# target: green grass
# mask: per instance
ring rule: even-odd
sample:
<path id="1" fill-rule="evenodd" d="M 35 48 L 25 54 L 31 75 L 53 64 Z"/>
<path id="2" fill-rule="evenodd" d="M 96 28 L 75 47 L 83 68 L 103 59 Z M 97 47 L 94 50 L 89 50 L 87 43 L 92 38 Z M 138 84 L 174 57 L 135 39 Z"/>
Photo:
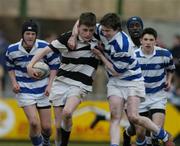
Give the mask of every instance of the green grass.
<path id="1" fill-rule="evenodd" d="M 31 146 L 33 145 L 29 142 L 14 141 L 0 141 L 0 146 Z M 109 144 L 107 143 L 81 143 L 73 142 L 75 143 L 71 143 L 67 146 L 109 146 Z M 176 143 L 176 146 L 180 146 L 179 142 L 177 145 Z M 55 146 L 53 143 L 51 146 Z"/>
<path id="2" fill-rule="evenodd" d="M 0 140 L 0 146 L 31 146 L 33 145 L 29 142 L 24 142 L 10 141 L 5 141 L 1 142 Z M 70 143 L 69 146 L 109 146 L 109 144 L 107 143 Z M 51 146 L 56 146 L 54 144 Z"/>

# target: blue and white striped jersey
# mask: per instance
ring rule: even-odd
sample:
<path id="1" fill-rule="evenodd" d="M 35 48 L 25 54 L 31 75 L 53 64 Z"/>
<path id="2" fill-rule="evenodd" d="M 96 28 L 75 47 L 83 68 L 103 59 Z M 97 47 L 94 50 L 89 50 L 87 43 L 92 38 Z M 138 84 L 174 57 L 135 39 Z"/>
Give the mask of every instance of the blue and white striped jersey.
<path id="1" fill-rule="evenodd" d="M 101 26 L 97 25 L 97 32 L 96 32 L 98 36 L 103 43 L 105 47 L 105 48 L 104 52 L 106 56 L 113 65 L 114 70 L 120 74 L 116 79 L 118 78 L 118 79 L 126 81 L 142 81 L 145 79 L 143 79 L 140 66 L 136 58 L 136 56 L 134 50 L 134 45 L 131 40 L 124 31 L 120 32 L 119 32 L 109 41 L 104 37 L 102 32 L 101 30 Z M 108 71 L 109 76 L 111 77 L 111 73 L 112 72 Z"/>
<path id="2" fill-rule="evenodd" d="M 165 49 L 155 46 L 153 54 L 148 56 L 144 54 L 140 48 L 135 51 L 137 58 L 142 70 L 142 74 L 143 74 L 145 80 L 145 84 L 146 94 L 152 94 L 162 90 L 165 86 L 166 76 L 166 74 L 169 70 L 170 72 L 174 71 L 175 67 L 173 63 L 173 61 L 172 54 L 166 49 Z"/>
<path id="3" fill-rule="evenodd" d="M 27 74 L 27 70 L 26 67 L 27 65 L 35 54 L 39 49 L 42 49 L 48 45 L 48 43 L 42 40 L 38 40 L 37 38 L 34 46 L 29 53 L 23 48 L 22 43 L 22 38 L 20 41 L 14 44 L 11 44 L 8 48 L 6 52 L 6 63 L 8 70 L 9 71 L 14 70 L 18 84 L 20 85 L 20 93 L 22 94 L 26 94 L 30 96 L 38 97 L 43 95 L 48 82 L 48 77 L 41 80 L 37 80 L 32 78 Z M 49 66 L 51 70 L 57 70 L 59 67 L 60 61 L 59 56 L 53 53 L 49 53 L 41 60 L 45 62 L 49 65 Z"/>

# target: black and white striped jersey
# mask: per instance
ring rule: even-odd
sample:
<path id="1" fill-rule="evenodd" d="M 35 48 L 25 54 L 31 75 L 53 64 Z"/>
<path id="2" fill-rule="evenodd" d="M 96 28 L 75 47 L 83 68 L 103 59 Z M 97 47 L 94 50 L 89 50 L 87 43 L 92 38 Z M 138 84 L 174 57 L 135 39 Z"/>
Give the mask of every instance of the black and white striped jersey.
<path id="1" fill-rule="evenodd" d="M 55 40 L 51 42 L 49 46 L 53 51 L 57 53 L 61 53 L 61 65 L 58 72 L 57 76 L 55 80 L 58 80 L 72 85 L 79 86 L 79 87 L 88 91 L 92 91 L 92 84 L 94 75 L 98 65 L 98 60 L 92 52 L 91 49 L 97 46 L 98 41 L 94 37 L 90 42 L 86 42 L 84 41 L 79 37 L 78 36 L 76 49 L 72 50 L 68 48 L 67 43 L 67 42 L 71 35 L 71 31 L 63 34 Z"/>

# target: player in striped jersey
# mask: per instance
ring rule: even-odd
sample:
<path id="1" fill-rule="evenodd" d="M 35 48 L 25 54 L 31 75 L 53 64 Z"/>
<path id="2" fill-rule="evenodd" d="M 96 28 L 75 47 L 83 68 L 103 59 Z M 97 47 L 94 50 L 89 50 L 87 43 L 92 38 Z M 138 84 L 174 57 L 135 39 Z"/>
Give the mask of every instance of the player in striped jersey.
<path id="1" fill-rule="evenodd" d="M 157 32 L 152 28 L 146 28 L 145 30 L 144 28 L 141 38 L 141 46 L 137 51 L 136 49 L 136 54 L 138 61 L 140 64 L 145 81 L 146 98 L 145 102 L 141 103 L 139 109 L 139 113 L 141 114 L 149 112 L 152 117 L 152 121 L 159 127 L 163 127 L 165 118 L 165 111 L 168 95 L 166 91 L 170 90 L 173 74 L 175 67 L 173 63 L 173 59 L 171 53 L 166 49 L 156 46 Z M 141 127 L 140 126 L 136 132 L 139 139 L 137 139 L 137 145 L 140 146 L 145 145 L 146 142 L 145 137 L 143 130 L 145 130 L 145 129 Z"/>
<path id="2" fill-rule="evenodd" d="M 98 44 L 98 40 L 93 37 L 95 30 L 96 21 L 96 17 L 92 12 L 81 13 L 79 20 L 78 30 L 79 34 L 78 36 L 76 49 L 72 50 L 67 46 L 68 40 L 72 33 L 70 32 L 63 34 L 55 40 L 51 42 L 50 46 L 45 47 L 45 49 L 39 53 L 35 55 L 28 67 L 29 74 L 33 75 L 33 71 L 32 67 L 34 63 L 47 53 L 53 51 L 58 54 L 62 51 L 62 62 L 58 73 L 53 83 L 50 99 L 54 107 L 56 128 L 57 133 L 56 140 L 56 146 L 67 146 L 68 144 L 70 134 L 72 125 L 72 115 L 74 111 L 81 102 L 86 94 L 90 91 L 92 91 L 92 87 L 93 77 L 97 68 L 98 64 L 98 60 L 90 49 L 94 48 Z M 62 48 L 65 48 L 64 52 Z M 62 122 L 60 121 L 62 117 Z"/>
<path id="3" fill-rule="evenodd" d="M 116 14 L 112 13 L 108 13 L 101 19 L 100 24 L 97 28 L 97 33 L 101 40 L 105 46 L 104 50 L 105 56 L 98 49 L 94 48 L 93 50 L 96 55 L 102 60 L 106 67 L 109 74 L 109 81 L 107 85 L 108 91 L 108 98 L 110 106 L 111 118 L 110 124 L 111 146 L 119 146 L 119 139 L 120 135 L 119 130 L 119 124 L 124 106 L 125 102 L 127 102 L 127 115 L 129 120 L 134 124 L 140 125 L 140 126 L 144 127 L 152 132 L 155 137 L 164 141 L 166 145 L 173 145 L 173 143 L 169 143 L 169 136 L 164 129 L 160 128 L 149 119 L 138 114 L 138 107 L 141 100 L 145 98 L 144 84 L 142 75 L 141 70 L 135 55 L 133 46 L 128 36 L 122 31 L 121 26 L 120 18 Z"/>
<path id="4" fill-rule="evenodd" d="M 143 30 L 143 26 L 144 26 L 143 22 L 141 18 L 137 16 L 134 16 L 130 17 L 127 21 L 127 26 L 126 24 L 128 31 L 128 32 L 134 44 L 134 49 L 138 49 L 140 46 L 141 45 L 140 40 L 141 35 Z M 131 136 L 134 136 L 136 134 L 135 127 L 131 122 L 130 125 L 130 126 L 125 129 L 123 133 L 123 146 L 130 146 L 131 144 Z"/>
<path id="5" fill-rule="evenodd" d="M 49 77 L 44 78 L 40 80 L 34 79 L 28 75 L 26 67 L 32 58 L 37 52 L 39 50 L 43 50 L 42 48 L 48 45 L 48 43 L 42 40 L 37 39 L 38 29 L 37 25 L 34 21 L 30 20 L 24 22 L 22 26 L 22 39 L 18 42 L 9 46 L 6 53 L 7 63 L 8 72 L 11 80 L 12 86 L 14 93 L 16 93 L 16 97 L 18 101 L 19 106 L 23 108 L 25 114 L 29 122 L 30 128 L 30 137 L 32 142 L 34 146 L 49 146 L 50 144 L 49 138 L 51 134 L 51 115 L 50 108 L 51 106 L 47 96 L 49 95 L 50 90 L 53 79 L 55 76 L 59 67 L 59 62 L 60 62 L 59 58 L 56 54 L 50 53 L 45 56 L 45 57 L 41 60 L 47 62 L 51 70 Z M 38 118 L 37 113 L 40 113 Z"/>

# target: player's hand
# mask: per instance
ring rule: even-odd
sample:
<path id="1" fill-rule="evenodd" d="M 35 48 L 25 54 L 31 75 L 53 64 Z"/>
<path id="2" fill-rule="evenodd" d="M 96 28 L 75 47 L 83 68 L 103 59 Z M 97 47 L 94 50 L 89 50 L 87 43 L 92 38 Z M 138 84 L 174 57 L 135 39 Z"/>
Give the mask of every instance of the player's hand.
<path id="1" fill-rule="evenodd" d="M 13 82 L 15 83 L 12 83 L 12 88 L 13 92 L 17 94 L 18 93 L 20 92 L 20 87 L 18 83 L 17 82 Z"/>
<path id="2" fill-rule="evenodd" d="M 29 76 L 36 79 L 40 79 L 41 78 L 41 74 L 36 71 L 35 72 L 35 68 L 34 70 L 31 64 L 28 64 L 27 67 L 27 72 Z"/>
<path id="3" fill-rule="evenodd" d="M 51 90 L 51 86 L 49 85 L 48 85 L 45 90 L 45 95 L 48 96 L 49 96 Z"/>
<path id="4" fill-rule="evenodd" d="M 166 81 L 165 84 L 165 88 L 164 89 L 165 91 L 169 91 L 171 87 L 171 83 Z"/>
<path id="5" fill-rule="evenodd" d="M 104 55 L 102 53 L 99 49 L 95 48 L 93 48 L 92 51 L 96 56 L 100 58 L 102 56 L 100 55 Z"/>
<path id="6" fill-rule="evenodd" d="M 69 39 L 67 44 L 70 49 L 75 50 L 76 48 L 77 43 L 77 39 L 76 36 L 71 36 Z"/>

